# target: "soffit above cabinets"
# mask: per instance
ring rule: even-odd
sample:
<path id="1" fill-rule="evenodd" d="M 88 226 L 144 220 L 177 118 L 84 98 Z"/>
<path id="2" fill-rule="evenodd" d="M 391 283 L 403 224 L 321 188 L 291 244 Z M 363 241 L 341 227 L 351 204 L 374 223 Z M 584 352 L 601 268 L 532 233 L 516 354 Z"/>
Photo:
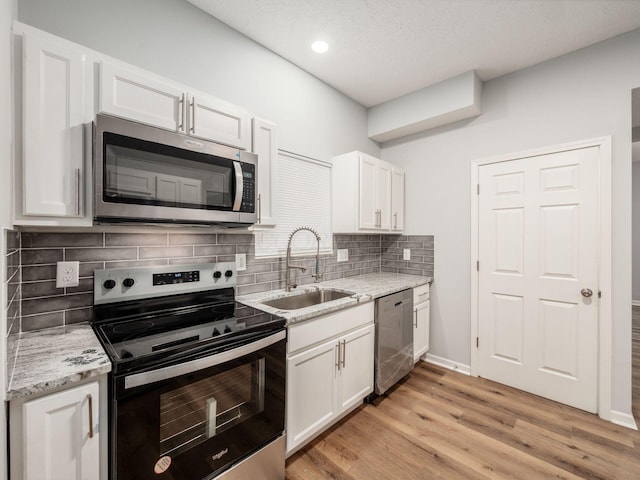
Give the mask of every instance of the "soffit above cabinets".
<path id="1" fill-rule="evenodd" d="M 427 87 L 472 70 L 484 81 L 545 61 L 640 27 L 640 2 L 636 0 L 395 0 L 234 0 L 188 0 L 193 4 L 257 42 L 314 75 L 365 106 L 370 107 Z M 311 51 L 311 42 L 321 38 L 329 42 L 329 51 L 321 56 Z"/>

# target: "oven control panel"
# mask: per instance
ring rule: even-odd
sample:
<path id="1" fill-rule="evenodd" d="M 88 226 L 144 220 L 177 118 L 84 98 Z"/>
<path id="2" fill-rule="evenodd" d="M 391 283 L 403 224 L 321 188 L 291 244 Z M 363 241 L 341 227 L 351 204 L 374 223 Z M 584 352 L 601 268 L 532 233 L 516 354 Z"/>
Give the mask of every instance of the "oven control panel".
<path id="1" fill-rule="evenodd" d="M 236 283 L 236 269 L 235 262 L 222 262 L 218 263 L 206 263 L 193 265 L 106 269 L 94 271 L 94 304 L 99 304 L 146 298 L 183 293 L 195 292 L 220 288 L 235 287 Z"/>
<path id="2" fill-rule="evenodd" d="M 162 285 L 194 282 L 200 282 L 200 270 L 193 270 L 191 271 L 187 271 L 163 273 L 154 273 L 152 278 L 153 286 Z M 215 271 L 214 276 L 215 278 Z"/>

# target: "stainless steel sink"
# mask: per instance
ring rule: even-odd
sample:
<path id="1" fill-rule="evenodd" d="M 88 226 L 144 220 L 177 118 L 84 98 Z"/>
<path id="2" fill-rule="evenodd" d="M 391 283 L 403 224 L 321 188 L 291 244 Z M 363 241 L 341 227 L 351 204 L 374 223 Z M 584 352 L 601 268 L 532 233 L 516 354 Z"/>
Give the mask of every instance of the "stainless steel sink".
<path id="1" fill-rule="evenodd" d="M 348 297 L 354 294 L 353 292 L 338 291 L 336 290 L 327 289 L 323 290 L 311 291 L 308 292 L 261 302 L 262 303 L 271 307 L 283 310 L 295 310 L 343 298 Z"/>

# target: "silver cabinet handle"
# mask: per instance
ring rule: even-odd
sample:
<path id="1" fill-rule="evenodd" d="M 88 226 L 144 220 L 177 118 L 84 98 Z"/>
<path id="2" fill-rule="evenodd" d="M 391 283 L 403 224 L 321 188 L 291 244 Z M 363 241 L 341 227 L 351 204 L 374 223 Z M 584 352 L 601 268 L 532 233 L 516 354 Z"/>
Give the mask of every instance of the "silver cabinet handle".
<path id="1" fill-rule="evenodd" d="M 396 230 L 397 230 L 397 217 L 398 215 L 396 211 L 394 214 L 394 225 L 393 229 Z"/>
<path id="2" fill-rule="evenodd" d="M 261 222 L 261 194 L 258 194 L 257 197 L 257 207 L 258 207 L 257 223 L 260 224 Z"/>
<path id="3" fill-rule="evenodd" d="M 346 340 L 343 340 L 342 345 L 343 345 L 342 350 L 342 368 L 344 369 L 346 366 Z"/>
<path id="4" fill-rule="evenodd" d="M 179 101 L 179 116 L 180 116 L 178 128 L 179 132 L 184 130 L 184 125 L 186 114 L 186 110 L 185 93 L 183 92 Z"/>
<path id="5" fill-rule="evenodd" d="M 414 327 L 417 328 L 418 328 L 418 311 L 416 308 L 414 311 Z"/>
<path id="6" fill-rule="evenodd" d="M 581 295 L 584 297 L 588 298 L 592 296 L 593 295 L 593 291 L 592 290 L 587 288 L 583 288 L 581 291 Z"/>
<path id="7" fill-rule="evenodd" d="M 337 347 L 337 361 L 336 366 L 339 372 L 341 369 L 341 359 L 342 343 L 340 342 L 338 342 Z"/>
<path id="8" fill-rule="evenodd" d="M 90 393 L 88 396 L 89 422 L 89 438 L 93 438 L 94 436 L 93 421 L 93 407 L 92 396 Z"/>
<path id="9" fill-rule="evenodd" d="M 80 168 L 76 168 L 75 171 L 75 215 L 80 217 L 81 205 L 81 173 Z"/>
<path id="10" fill-rule="evenodd" d="M 190 104 L 191 110 L 191 122 L 190 131 L 195 134 L 195 97 L 192 97 L 191 100 L 191 106 Z"/>

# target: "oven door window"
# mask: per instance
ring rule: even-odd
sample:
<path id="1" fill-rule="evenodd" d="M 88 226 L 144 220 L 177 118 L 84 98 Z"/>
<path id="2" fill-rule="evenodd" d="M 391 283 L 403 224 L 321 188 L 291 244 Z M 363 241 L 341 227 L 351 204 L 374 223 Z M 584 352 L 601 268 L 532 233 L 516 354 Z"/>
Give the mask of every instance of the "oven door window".
<path id="1" fill-rule="evenodd" d="M 189 370 L 189 361 L 178 364 L 188 372 L 179 376 L 127 389 L 125 376 L 114 378 L 115 401 L 111 415 L 114 422 L 112 469 L 117 480 L 147 480 L 151 479 L 196 480 L 212 477 L 281 435 L 284 430 L 286 340 L 281 340 L 257 351 L 215 366 L 195 371 Z"/>
<path id="2" fill-rule="evenodd" d="M 103 198 L 104 202 L 150 205 L 199 209 L 226 210 L 231 211 L 233 207 L 235 174 L 232 160 L 164 145 L 111 133 L 104 132 L 104 163 Z"/>
<path id="3" fill-rule="evenodd" d="M 176 456 L 241 423 L 247 421 L 264 411 L 265 387 L 265 358 L 259 358 L 249 363 L 246 363 L 185 386 L 181 386 L 160 395 L 160 455 Z"/>

